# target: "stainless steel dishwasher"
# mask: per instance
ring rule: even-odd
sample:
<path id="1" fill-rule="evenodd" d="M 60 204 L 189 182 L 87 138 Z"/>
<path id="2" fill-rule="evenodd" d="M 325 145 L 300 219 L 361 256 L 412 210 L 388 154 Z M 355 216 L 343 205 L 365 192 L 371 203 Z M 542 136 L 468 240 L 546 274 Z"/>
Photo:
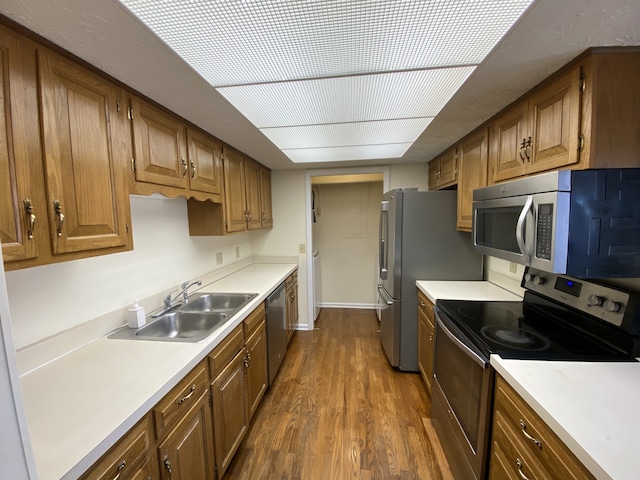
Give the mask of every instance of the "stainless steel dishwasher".
<path id="1" fill-rule="evenodd" d="M 266 304 L 266 319 L 268 350 L 268 369 L 269 385 L 271 385 L 285 356 L 287 344 L 286 308 L 285 295 L 285 283 L 283 282 L 267 297 Z"/>

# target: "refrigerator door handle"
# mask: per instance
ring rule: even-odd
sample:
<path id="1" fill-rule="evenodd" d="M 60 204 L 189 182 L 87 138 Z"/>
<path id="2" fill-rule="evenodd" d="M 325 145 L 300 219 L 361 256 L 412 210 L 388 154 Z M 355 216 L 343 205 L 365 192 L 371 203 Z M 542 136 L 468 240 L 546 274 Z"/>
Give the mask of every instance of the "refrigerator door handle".
<path id="1" fill-rule="evenodd" d="M 388 225 L 384 222 L 388 215 L 389 202 L 384 200 L 381 204 L 379 226 L 379 277 L 383 280 L 387 279 L 388 275 L 387 259 L 386 244 L 386 240 L 388 232 Z"/>
<path id="2" fill-rule="evenodd" d="M 386 305 L 393 305 L 394 301 L 393 300 L 387 293 L 382 284 L 378 284 L 378 291 L 380 294 L 382 299 Z"/>

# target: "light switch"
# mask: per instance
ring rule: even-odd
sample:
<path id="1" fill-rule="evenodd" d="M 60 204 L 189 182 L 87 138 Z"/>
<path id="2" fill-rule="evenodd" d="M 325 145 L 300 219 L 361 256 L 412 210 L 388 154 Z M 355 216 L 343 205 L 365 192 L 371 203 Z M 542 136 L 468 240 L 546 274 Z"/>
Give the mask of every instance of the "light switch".
<path id="1" fill-rule="evenodd" d="M 300 245 L 299 243 L 299 253 L 301 253 L 301 254 L 306 252 L 305 244 L 301 243 Z"/>
<path id="2" fill-rule="evenodd" d="M 216 265 L 221 265 L 223 262 L 223 257 L 222 252 L 217 252 L 216 255 Z"/>

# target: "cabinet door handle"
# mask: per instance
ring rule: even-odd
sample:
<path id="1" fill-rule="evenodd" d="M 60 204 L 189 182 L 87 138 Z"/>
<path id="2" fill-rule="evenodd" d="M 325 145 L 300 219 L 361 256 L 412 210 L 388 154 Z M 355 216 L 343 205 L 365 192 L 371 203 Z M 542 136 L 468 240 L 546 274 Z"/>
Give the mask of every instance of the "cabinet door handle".
<path id="1" fill-rule="evenodd" d="M 192 162 L 191 160 L 190 165 L 192 171 L 191 178 L 195 178 L 197 171 L 195 165 L 193 161 Z"/>
<path id="2" fill-rule="evenodd" d="M 526 144 L 526 142 L 524 138 L 523 137 L 519 151 L 519 155 L 522 162 L 523 164 L 525 161 L 525 155 L 524 151 Z"/>
<path id="3" fill-rule="evenodd" d="M 434 335 L 432 332 L 429 336 L 429 344 L 433 344 Z"/>
<path id="4" fill-rule="evenodd" d="M 518 458 L 516 458 L 516 464 L 518 467 L 518 473 L 521 479 L 524 480 L 530 480 L 524 473 L 522 470 L 523 466 L 523 465 L 522 461 Z"/>
<path id="5" fill-rule="evenodd" d="M 59 200 L 54 200 L 53 204 L 54 206 L 54 211 L 55 213 L 58 217 L 58 223 L 57 236 L 62 236 L 62 230 L 65 217 L 63 213 L 62 212 L 62 208 L 60 203 Z"/>
<path id="6" fill-rule="evenodd" d="M 531 160 L 532 141 L 531 137 L 528 137 L 528 138 L 525 145 L 525 155 L 528 162 Z"/>
<path id="7" fill-rule="evenodd" d="M 526 438 L 534 443 L 538 448 L 542 448 L 542 443 L 537 439 L 529 434 L 526 430 L 526 426 L 525 422 L 521 419 L 520 418 L 519 422 L 522 432 Z"/>
<path id="8" fill-rule="evenodd" d="M 172 474 L 172 469 L 171 462 L 168 457 L 168 455 L 165 455 L 163 459 L 163 464 L 166 470 L 167 470 L 169 474 L 169 478 L 171 478 Z"/>
<path id="9" fill-rule="evenodd" d="M 247 352 L 247 353 L 246 357 L 249 362 L 252 360 L 251 357 L 250 352 Z"/>
<path id="10" fill-rule="evenodd" d="M 191 386 L 189 393 L 185 396 L 181 398 L 177 401 L 177 404 L 180 405 L 193 396 L 194 393 L 196 389 L 196 385 L 195 384 Z"/>
<path id="11" fill-rule="evenodd" d="M 26 214 L 29 221 L 29 229 L 27 233 L 29 239 L 33 239 L 34 235 L 36 217 L 33 211 L 33 207 L 31 202 L 28 198 L 23 200 L 24 209 Z"/>
<path id="12" fill-rule="evenodd" d="M 126 464 L 126 460 L 125 459 L 117 468 L 117 475 L 112 479 L 114 480 L 118 480 L 120 477 L 122 472 L 121 471 L 125 468 Z"/>
<path id="13" fill-rule="evenodd" d="M 181 158 L 181 162 L 183 169 L 182 173 L 182 177 L 185 177 L 187 173 L 187 164 L 186 160 L 182 157 Z"/>

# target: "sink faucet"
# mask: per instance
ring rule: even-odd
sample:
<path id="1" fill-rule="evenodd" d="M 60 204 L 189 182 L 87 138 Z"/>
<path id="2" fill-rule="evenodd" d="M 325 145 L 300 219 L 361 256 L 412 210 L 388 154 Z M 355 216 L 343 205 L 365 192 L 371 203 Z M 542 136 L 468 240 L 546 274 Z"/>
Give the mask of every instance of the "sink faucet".
<path id="1" fill-rule="evenodd" d="M 181 284 L 180 290 L 174 297 L 173 295 L 177 290 L 172 292 L 166 296 L 163 300 L 163 310 L 159 314 L 154 316 L 159 316 L 164 314 L 168 312 L 168 311 L 175 306 L 173 304 L 181 294 L 183 298 L 183 303 L 186 303 L 188 300 L 188 289 L 195 285 L 201 286 L 202 282 L 198 280 L 198 281 L 191 282 L 187 281 Z"/>

